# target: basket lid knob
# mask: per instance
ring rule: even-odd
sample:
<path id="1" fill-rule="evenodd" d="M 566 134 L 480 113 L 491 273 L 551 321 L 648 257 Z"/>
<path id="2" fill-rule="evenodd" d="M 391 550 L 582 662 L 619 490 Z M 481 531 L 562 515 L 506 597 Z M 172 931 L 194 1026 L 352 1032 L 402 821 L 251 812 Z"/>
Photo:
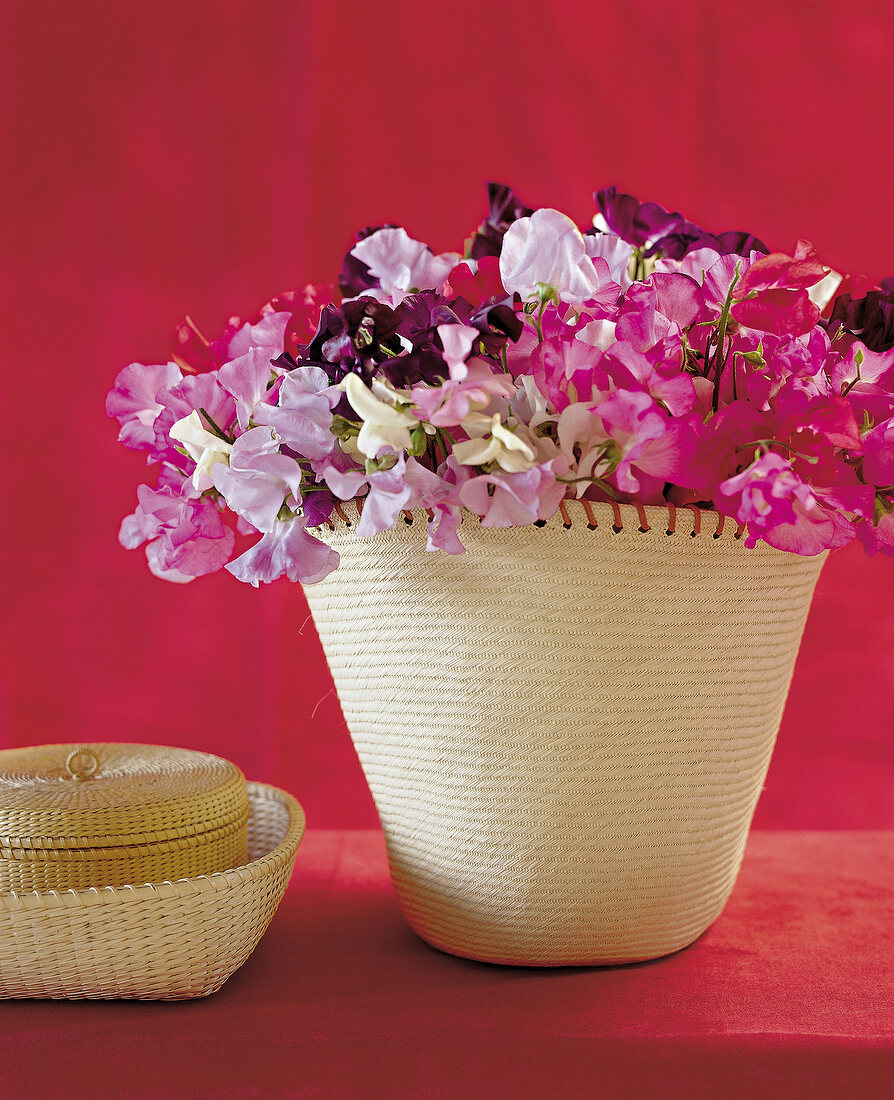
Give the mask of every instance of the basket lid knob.
<path id="1" fill-rule="evenodd" d="M 78 780 L 84 780 L 93 777 L 98 770 L 100 761 L 97 755 L 87 748 L 79 748 L 69 753 L 65 761 L 66 768 L 73 779 Z"/>

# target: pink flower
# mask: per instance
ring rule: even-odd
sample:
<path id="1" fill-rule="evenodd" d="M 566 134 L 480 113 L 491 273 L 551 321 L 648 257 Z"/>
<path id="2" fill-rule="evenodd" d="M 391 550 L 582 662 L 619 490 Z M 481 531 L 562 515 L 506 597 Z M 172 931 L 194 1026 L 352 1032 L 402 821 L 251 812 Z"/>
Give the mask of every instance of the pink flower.
<path id="1" fill-rule="evenodd" d="M 268 361 L 278 358 L 284 351 L 284 334 L 292 318 L 291 312 L 283 311 L 264 313 L 256 324 L 245 323 L 231 339 L 228 348 L 229 359 L 233 360 L 245 355 L 251 351 L 266 352 Z"/>
<path id="2" fill-rule="evenodd" d="M 413 413 L 420 419 L 438 427 L 448 427 L 458 425 L 469 415 L 470 411 L 484 409 L 489 403 L 492 396 L 510 397 L 515 391 L 515 382 L 507 375 L 495 374 L 487 364 L 478 359 L 468 364 L 465 378 L 461 380 L 449 379 L 439 386 L 434 387 L 421 383 L 412 388 Z"/>
<path id="3" fill-rule="evenodd" d="M 559 413 L 573 402 L 592 400 L 607 387 L 604 370 L 599 370 L 605 355 L 599 349 L 576 338 L 574 330 L 566 327 L 565 330 L 544 339 L 533 351 L 528 369 L 541 393 L 545 396 L 552 410 Z"/>
<path id="4" fill-rule="evenodd" d="M 234 543 L 234 534 L 224 523 L 220 514 L 211 502 L 204 498 L 192 499 L 178 495 L 172 488 L 151 489 L 148 485 L 140 485 L 137 492 L 139 502 L 135 513 L 122 522 L 118 539 L 125 548 L 132 549 L 149 540 L 146 552 L 151 571 L 164 579 L 182 582 L 219 570 L 229 559 Z"/>
<path id="5" fill-rule="evenodd" d="M 256 587 L 262 582 L 271 582 L 281 577 L 287 577 L 290 581 L 311 584 L 321 581 L 337 568 L 340 559 L 338 553 L 305 530 L 303 517 L 296 517 L 289 520 L 279 521 L 253 546 L 225 567 L 237 578 Z"/>
<path id="6" fill-rule="evenodd" d="M 283 349 L 293 356 L 299 356 L 301 347 L 311 342 L 318 328 L 322 309 L 330 303 L 339 301 L 340 297 L 337 288 L 332 284 L 307 284 L 301 291 L 285 291 L 273 299 L 262 308 L 262 316 L 269 313 L 288 312 L 290 316 L 283 335 Z"/>
<path id="7" fill-rule="evenodd" d="M 505 473 L 499 470 L 466 478 L 452 458 L 446 463 L 457 479 L 460 502 L 468 509 L 481 517 L 482 527 L 496 527 L 527 526 L 538 520 L 551 518 L 565 494 L 565 486 L 556 481 L 555 467 L 562 469 L 562 463 L 552 460 L 518 473 Z"/>
<path id="8" fill-rule="evenodd" d="M 669 335 L 644 353 L 631 344 L 619 339 L 606 354 L 601 365 L 607 376 L 621 388 L 642 388 L 656 401 L 660 401 L 673 416 L 681 416 L 690 412 L 695 406 L 696 398 L 692 376 L 681 370 L 682 350 L 678 335 Z"/>
<path id="9" fill-rule="evenodd" d="M 500 259 L 500 273 L 503 285 L 509 293 L 517 292 L 523 300 L 537 298 L 552 291 L 563 303 L 583 303 L 599 295 L 601 283 L 592 259 L 588 256 L 585 239 L 575 224 L 565 215 L 553 209 L 539 209 L 530 217 L 519 218 L 511 224 L 504 237 Z"/>
<path id="10" fill-rule="evenodd" d="M 365 289 L 363 295 L 396 306 L 409 294 L 416 291 L 439 288 L 461 259 L 457 253 L 433 254 L 428 246 L 409 237 L 403 228 L 387 227 L 378 230 L 356 243 L 349 253 L 368 267 L 370 275 L 379 281 L 379 286 Z"/>

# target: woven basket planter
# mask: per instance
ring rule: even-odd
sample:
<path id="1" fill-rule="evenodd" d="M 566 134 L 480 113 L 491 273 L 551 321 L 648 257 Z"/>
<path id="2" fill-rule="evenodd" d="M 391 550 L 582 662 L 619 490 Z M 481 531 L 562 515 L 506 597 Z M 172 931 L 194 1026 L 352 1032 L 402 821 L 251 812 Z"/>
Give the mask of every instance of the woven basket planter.
<path id="1" fill-rule="evenodd" d="M 188 878 L 144 884 L 41 891 L 0 890 L 0 1000 L 10 998 L 184 1000 L 213 994 L 246 961 L 268 926 L 287 888 L 305 825 L 303 809 L 291 795 L 265 784 L 248 784 L 250 811 L 247 830 L 248 862 L 232 868 Z"/>
<path id="2" fill-rule="evenodd" d="M 623 963 L 661 956 L 690 944 L 718 917 L 734 885 L 753 813 L 767 770 L 812 593 L 825 556 L 804 558 L 761 545 L 749 551 L 734 524 L 709 511 L 570 503 L 543 527 L 491 529 L 467 515 L 460 530 L 467 554 L 425 553 L 425 513 L 367 540 L 355 536 L 356 506 L 319 534 L 343 556 L 338 572 L 305 590 L 348 725 L 382 820 L 396 892 L 409 924 L 429 943 L 448 952 L 489 962 L 538 966 Z"/>

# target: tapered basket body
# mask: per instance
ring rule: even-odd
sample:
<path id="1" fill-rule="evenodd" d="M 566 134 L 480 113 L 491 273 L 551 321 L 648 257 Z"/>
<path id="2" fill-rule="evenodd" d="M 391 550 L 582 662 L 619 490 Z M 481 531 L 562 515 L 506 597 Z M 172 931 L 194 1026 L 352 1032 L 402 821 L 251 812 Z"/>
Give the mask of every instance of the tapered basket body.
<path id="1" fill-rule="evenodd" d="M 337 572 L 305 590 L 345 716 L 383 825 L 396 893 L 409 924 L 428 942 L 448 952 L 490 962 L 527 965 L 614 964 L 654 958 L 689 945 L 718 917 L 734 885 L 753 813 L 766 774 L 821 560 L 780 552 L 762 544 L 749 551 L 735 525 L 708 511 L 570 504 L 543 527 L 492 529 L 467 515 L 459 532 L 467 554 L 426 553 L 426 514 L 368 539 L 355 536 L 356 506 L 318 533 L 343 556 Z"/>

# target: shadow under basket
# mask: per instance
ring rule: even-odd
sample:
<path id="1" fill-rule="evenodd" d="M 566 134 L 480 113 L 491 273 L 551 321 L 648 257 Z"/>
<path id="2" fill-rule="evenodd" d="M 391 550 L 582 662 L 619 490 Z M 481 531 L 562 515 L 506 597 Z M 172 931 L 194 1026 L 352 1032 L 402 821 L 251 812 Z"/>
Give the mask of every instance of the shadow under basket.
<path id="1" fill-rule="evenodd" d="M 237 868 L 181 880 L 131 886 L 0 893 L 0 998 L 182 1000 L 213 994 L 246 961 L 268 926 L 287 888 L 305 825 L 303 809 L 292 796 L 271 786 L 249 783 L 248 862 Z"/>

